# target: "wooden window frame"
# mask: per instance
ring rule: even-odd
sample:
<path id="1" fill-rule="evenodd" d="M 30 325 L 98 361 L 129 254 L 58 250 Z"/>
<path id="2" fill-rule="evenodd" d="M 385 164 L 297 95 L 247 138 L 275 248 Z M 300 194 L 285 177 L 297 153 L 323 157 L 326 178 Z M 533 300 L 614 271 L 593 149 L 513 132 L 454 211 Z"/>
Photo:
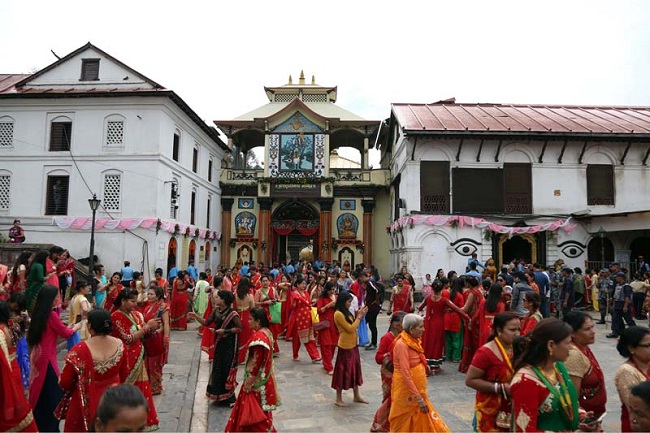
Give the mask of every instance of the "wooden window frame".
<path id="1" fill-rule="evenodd" d="M 65 151 L 69 151 L 71 148 L 72 121 L 67 120 L 65 121 L 52 121 L 50 124 L 50 130 L 49 151 L 54 152 Z"/>
<path id="2" fill-rule="evenodd" d="M 173 137 L 172 158 L 174 161 L 179 162 L 180 158 L 180 140 L 181 138 L 179 133 L 175 132 Z"/>
<path id="3" fill-rule="evenodd" d="M 99 81 L 100 58 L 93 58 L 91 59 L 82 59 L 81 74 L 80 81 Z"/>
<path id="4" fill-rule="evenodd" d="M 610 164 L 589 164 L 586 169 L 587 203 L 590 206 L 615 206 L 615 179 L 614 166 Z M 593 185 L 597 182 L 603 182 L 599 185 Z M 593 180 L 596 178 L 600 179 L 597 181 Z M 602 191 L 597 191 L 599 189 Z"/>
<path id="5" fill-rule="evenodd" d="M 45 215 L 67 215 L 68 213 L 70 190 L 69 192 L 70 184 L 70 175 L 47 175 L 46 194 Z M 65 188 L 63 200 L 66 202 L 56 206 L 54 194 L 54 186 L 59 179 L 65 182 Z"/>

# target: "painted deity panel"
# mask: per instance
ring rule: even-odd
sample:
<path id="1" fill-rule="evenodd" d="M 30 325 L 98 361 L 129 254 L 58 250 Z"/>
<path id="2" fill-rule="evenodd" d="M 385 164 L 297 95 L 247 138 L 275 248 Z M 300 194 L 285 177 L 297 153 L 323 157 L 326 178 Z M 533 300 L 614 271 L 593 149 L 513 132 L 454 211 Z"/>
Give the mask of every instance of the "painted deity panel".
<path id="1" fill-rule="evenodd" d="M 346 238 L 356 238 L 359 224 L 357 217 L 351 213 L 342 213 L 337 219 L 337 226 L 339 238 L 345 239 Z"/>
<path id="2" fill-rule="evenodd" d="M 254 235 L 256 226 L 257 218 L 253 213 L 249 212 L 239 212 L 235 217 L 236 237 L 251 237 Z"/>
<path id="3" fill-rule="evenodd" d="M 279 151 L 280 161 L 280 171 L 313 171 L 314 167 L 314 136 L 311 134 L 298 133 L 300 134 L 282 134 L 280 137 L 280 147 Z"/>

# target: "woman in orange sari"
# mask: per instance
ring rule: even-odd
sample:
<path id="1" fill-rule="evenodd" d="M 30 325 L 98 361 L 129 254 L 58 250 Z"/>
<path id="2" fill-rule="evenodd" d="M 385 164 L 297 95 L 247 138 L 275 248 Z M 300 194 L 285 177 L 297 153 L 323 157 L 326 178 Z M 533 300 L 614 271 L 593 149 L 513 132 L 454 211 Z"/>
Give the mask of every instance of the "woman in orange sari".
<path id="1" fill-rule="evenodd" d="M 146 366 L 151 386 L 151 390 L 153 395 L 161 394 L 163 390 L 162 382 L 163 368 L 168 359 L 170 332 L 170 322 L 169 307 L 164 298 L 164 292 L 162 288 L 158 286 L 153 286 L 148 289 L 147 294 L 148 301 L 144 308 L 143 314 L 146 322 L 155 319 L 161 319 L 161 328 L 154 332 L 145 340 L 146 352 Z"/>
<path id="2" fill-rule="evenodd" d="M 403 330 L 396 339 L 393 346 L 392 353 L 394 368 L 391 392 L 392 403 L 390 409 L 389 420 L 391 432 L 450 432 L 448 428 L 428 399 L 426 373 L 428 368 L 421 341 L 424 330 L 424 319 L 416 314 L 407 314 L 402 322 Z"/>
<path id="3" fill-rule="evenodd" d="M 30 406 L 23 391 L 21 374 L 16 357 L 16 348 L 8 325 L 10 314 L 9 307 L 5 301 L 0 301 L 0 431 L 17 431 L 38 432 Z"/>
<path id="4" fill-rule="evenodd" d="M 105 390 L 121 383 L 121 379 L 125 379 L 129 372 L 125 369 L 124 358 L 124 350 L 122 341 L 109 335 L 113 327 L 109 313 L 102 309 L 95 309 L 88 314 L 87 328 L 90 338 L 74 346 L 66 356 L 59 384 L 66 393 L 55 411 L 55 415 L 60 419 L 65 419 L 64 432 L 88 432 L 92 428 L 99 401 Z"/>
<path id="5" fill-rule="evenodd" d="M 269 322 L 267 313 L 261 307 L 255 307 L 250 311 L 249 326 L 253 331 L 249 344 L 243 383 L 236 401 L 225 428 L 224 432 L 276 432 L 273 423 L 272 411 L 281 405 L 274 378 L 273 359 L 273 336 L 269 329 Z"/>
<path id="6" fill-rule="evenodd" d="M 140 389 L 148 402 L 149 408 L 147 419 L 147 430 L 158 430 L 158 416 L 153 402 L 149 379 L 145 365 L 145 353 L 142 340 L 160 327 L 160 319 L 156 318 L 145 323 L 142 313 L 136 311 L 137 289 L 123 289 L 115 301 L 116 310 L 110 315 L 114 326 L 112 335 L 122 340 L 124 347 L 124 357 L 125 367 L 129 373 L 124 383 L 134 385 Z"/>
<path id="7" fill-rule="evenodd" d="M 512 312 L 500 312 L 494 319 L 494 326 L 488 342 L 477 350 L 467 373 L 465 382 L 467 386 L 477 391 L 475 403 L 476 428 L 478 432 L 510 431 L 511 423 L 511 408 L 509 384 L 514 372 L 512 364 L 513 360 L 513 342 L 520 332 L 520 321 L 517 315 Z"/>
<path id="8" fill-rule="evenodd" d="M 170 325 L 172 330 L 187 330 L 187 317 L 189 302 L 188 290 L 191 289 L 193 285 L 190 277 L 188 273 L 184 271 L 179 271 L 178 275 L 173 284 L 172 296 L 170 308 Z"/>

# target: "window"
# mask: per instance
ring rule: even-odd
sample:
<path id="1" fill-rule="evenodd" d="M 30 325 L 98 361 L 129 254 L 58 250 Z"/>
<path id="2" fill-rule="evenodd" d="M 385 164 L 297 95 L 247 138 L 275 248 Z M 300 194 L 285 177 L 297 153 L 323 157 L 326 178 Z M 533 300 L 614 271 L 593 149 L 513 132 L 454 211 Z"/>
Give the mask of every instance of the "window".
<path id="1" fill-rule="evenodd" d="M 82 59 L 81 77 L 79 81 L 99 81 L 99 69 L 100 59 Z"/>
<path id="2" fill-rule="evenodd" d="M 177 218 L 178 207 L 178 180 L 174 179 L 171 183 L 170 209 L 170 218 L 175 219 Z"/>
<path id="3" fill-rule="evenodd" d="M 213 169 L 213 160 L 211 157 L 208 162 L 208 169 L 207 178 L 208 182 L 212 182 L 212 178 L 213 174 L 212 175 Z"/>
<path id="4" fill-rule="evenodd" d="M 210 228 L 210 220 L 211 202 L 211 198 L 208 198 L 207 202 L 206 221 L 206 228 Z"/>
<path id="5" fill-rule="evenodd" d="M 0 122 L 0 147 L 13 147 L 13 139 L 14 125 L 13 121 L 8 121 L 4 120 Z"/>
<path id="6" fill-rule="evenodd" d="M 72 127 L 72 122 L 68 121 L 56 121 L 51 123 L 50 140 L 50 144 L 49 151 L 68 151 L 70 150 Z"/>
<path id="7" fill-rule="evenodd" d="M 198 169 L 198 165 L 199 149 L 196 147 L 193 148 L 192 163 L 192 171 L 195 173 L 197 173 Z"/>
<path id="8" fill-rule="evenodd" d="M 124 145 L 124 120 L 109 120 L 106 124 L 106 138 L 105 145 L 108 147 L 120 147 Z"/>
<path id="9" fill-rule="evenodd" d="M 196 200 L 196 191 L 193 190 L 191 194 L 190 213 L 190 224 L 195 224 L 195 220 Z"/>
<path id="10" fill-rule="evenodd" d="M 11 179 L 11 175 L 5 174 L 0 175 L 0 210 L 7 211 L 10 209 L 10 201 Z"/>
<path id="11" fill-rule="evenodd" d="M 121 174 L 106 174 L 104 178 L 103 207 L 108 211 L 119 211 L 121 208 Z"/>
<path id="12" fill-rule="evenodd" d="M 448 161 L 421 161 L 420 166 L 420 208 L 421 212 L 431 214 L 447 214 L 450 212 L 449 205 L 449 194 L 450 190 L 449 179 L 449 168 L 450 166 Z"/>
<path id="13" fill-rule="evenodd" d="M 588 205 L 615 205 L 614 194 L 614 169 L 613 165 L 601 164 L 591 164 L 587 166 L 587 195 Z"/>
<path id="14" fill-rule="evenodd" d="M 62 176 L 58 175 L 56 176 L 48 176 L 47 179 L 46 207 L 45 212 L 46 215 L 67 215 L 68 207 L 69 181 L 69 175 Z"/>
<path id="15" fill-rule="evenodd" d="M 174 161 L 178 162 L 179 160 L 180 144 L 180 133 L 178 130 L 174 133 L 173 142 L 172 157 Z"/>
<path id="16" fill-rule="evenodd" d="M 505 163 L 503 169 L 454 168 L 452 172 L 453 190 L 453 212 L 457 214 L 485 214 L 489 213 L 504 214 L 532 214 L 532 187 L 531 176 L 532 166 L 528 163 Z"/>

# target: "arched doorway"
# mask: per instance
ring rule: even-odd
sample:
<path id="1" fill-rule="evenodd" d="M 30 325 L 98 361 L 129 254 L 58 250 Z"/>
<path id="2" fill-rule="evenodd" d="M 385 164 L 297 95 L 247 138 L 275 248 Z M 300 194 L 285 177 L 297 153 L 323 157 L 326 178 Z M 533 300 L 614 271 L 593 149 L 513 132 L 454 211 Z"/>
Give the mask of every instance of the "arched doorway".
<path id="1" fill-rule="evenodd" d="M 206 268 L 211 268 L 210 260 L 211 250 L 210 252 L 211 245 L 209 241 L 206 241 L 205 246 L 205 250 L 204 259 Z"/>
<path id="2" fill-rule="evenodd" d="M 614 248 L 612 242 L 606 237 L 597 236 L 591 239 L 587 247 L 588 261 L 591 267 L 601 269 L 609 266 L 614 260 Z"/>
<path id="3" fill-rule="evenodd" d="M 176 239 L 172 237 L 168 243 L 167 266 L 167 275 L 169 272 L 173 267 L 176 267 L 177 261 L 177 243 Z"/>
<path id="4" fill-rule="evenodd" d="M 196 242 L 193 240 L 191 240 L 189 244 L 188 253 L 188 262 L 192 261 L 195 262 L 196 254 Z"/>
<path id="5" fill-rule="evenodd" d="M 534 235 L 522 234 L 524 235 L 514 235 L 510 237 L 503 235 L 499 241 L 499 246 L 501 262 L 505 264 L 509 263 L 514 260 L 523 260 L 527 263 L 533 263 L 537 261 L 537 241 Z"/>
<path id="6" fill-rule="evenodd" d="M 294 261 L 298 259 L 301 250 L 310 245 L 315 246 L 319 245 L 318 233 L 320 221 L 319 216 L 319 212 L 310 204 L 301 200 L 294 199 L 285 202 L 274 211 L 271 217 L 271 237 L 273 261 L 285 262 L 290 260 Z M 313 248 L 314 259 L 319 253 L 318 248 Z"/>

